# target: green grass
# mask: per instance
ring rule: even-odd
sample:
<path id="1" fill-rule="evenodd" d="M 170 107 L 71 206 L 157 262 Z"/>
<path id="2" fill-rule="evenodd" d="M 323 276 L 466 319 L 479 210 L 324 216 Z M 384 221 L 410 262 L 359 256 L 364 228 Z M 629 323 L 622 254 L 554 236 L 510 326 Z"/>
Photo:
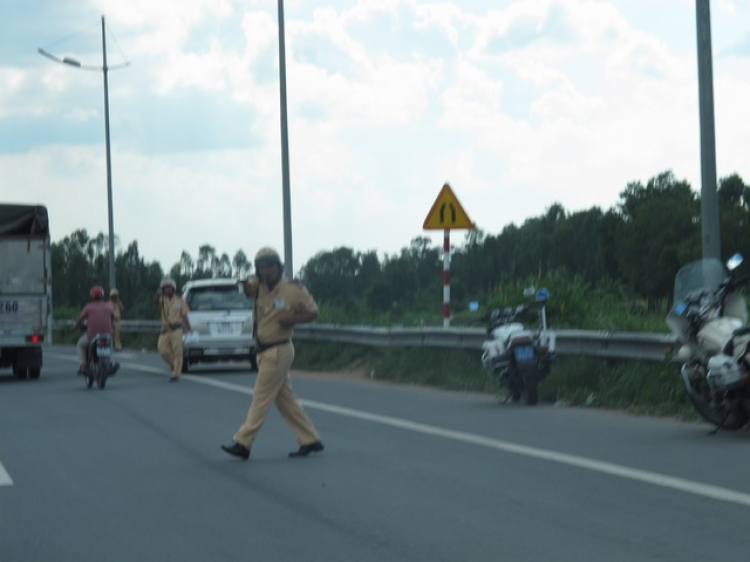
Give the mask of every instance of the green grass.
<path id="1" fill-rule="evenodd" d="M 629 412 L 634 414 L 660 416 L 672 416 L 684 419 L 695 417 L 680 377 L 678 365 L 665 362 L 630 361 L 584 357 L 566 357 L 559 357 L 553 365 L 551 375 L 540 385 L 540 400 L 549 402 L 558 401 L 575 406 L 595 407 Z"/>
<path id="2" fill-rule="evenodd" d="M 696 418 L 681 381 L 677 365 L 669 363 L 617 360 L 570 356 L 560 356 L 553 365 L 551 373 L 540 385 L 540 403 L 560 403 L 577 407 L 589 407 L 617 410 L 639 415 L 666 416 L 688 419 Z M 400 383 L 415 384 L 452 390 L 500 394 L 501 390 L 495 381 L 487 375 L 480 363 L 480 353 L 464 350 L 449 350 L 434 348 L 384 348 L 311 342 L 295 342 L 296 352 L 295 366 L 300 369 L 324 371 L 359 371 L 372 378 Z"/>

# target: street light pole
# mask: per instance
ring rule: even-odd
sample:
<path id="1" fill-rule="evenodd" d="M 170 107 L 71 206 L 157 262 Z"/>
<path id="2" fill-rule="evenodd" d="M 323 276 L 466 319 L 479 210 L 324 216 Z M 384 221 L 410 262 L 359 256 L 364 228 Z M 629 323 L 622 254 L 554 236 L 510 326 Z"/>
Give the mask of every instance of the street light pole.
<path id="1" fill-rule="evenodd" d="M 105 20 L 103 14 L 101 18 L 102 26 L 103 70 L 104 98 L 105 120 L 106 167 L 107 179 L 108 220 L 109 238 L 109 284 L 110 290 L 116 287 L 115 253 L 114 246 L 114 235 L 113 214 L 111 160 L 110 141 L 109 106 L 108 87 L 108 72 L 106 43 Z"/>
<path id="2" fill-rule="evenodd" d="M 278 0 L 279 56 L 280 78 L 280 113 L 282 161 L 283 220 L 284 226 L 284 267 L 286 276 L 291 279 L 294 274 L 292 250 L 291 207 L 289 165 L 288 131 L 287 116 L 286 74 L 283 0 Z"/>
<path id="3" fill-rule="evenodd" d="M 720 259 L 720 214 L 718 206 L 714 107 L 710 19 L 710 7 L 709 0 L 696 0 L 696 17 L 698 60 L 700 140 L 701 170 L 701 193 L 702 257 Z"/>
<path id="4" fill-rule="evenodd" d="M 110 69 L 107 60 L 105 17 L 101 15 L 103 64 L 102 68 L 85 66 L 75 59 L 70 57 L 59 58 L 40 48 L 37 50 L 40 54 L 56 62 L 87 70 L 103 71 L 104 95 L 105 129 L 106 163 L 107 185 L 109 257 L 109 289 L 116 288 L 115 254 L 114 249 L 114 230 L 112 192 L 111 154 L 110 145 L 109 101 L 108 90 L 108 73 Z M 115 68 L 120 68 L 130 65 L 126 63 Z"/>

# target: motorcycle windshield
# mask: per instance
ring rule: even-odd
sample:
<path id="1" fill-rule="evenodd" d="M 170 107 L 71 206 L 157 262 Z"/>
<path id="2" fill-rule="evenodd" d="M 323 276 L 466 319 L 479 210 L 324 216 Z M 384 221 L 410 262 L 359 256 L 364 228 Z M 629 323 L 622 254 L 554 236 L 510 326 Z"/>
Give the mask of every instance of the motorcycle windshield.
<path id="1" fill-rule="evenodd" d="M 674 302 L 678 303 L 691 293 L 702 289 L 715 287 L 724 281 L 728 277 L 728 272 L 722 263 L 718 259 L 712 258 L 694 261 L 682 267 L 678 272 L 675 278 L 674 291 Z"/>

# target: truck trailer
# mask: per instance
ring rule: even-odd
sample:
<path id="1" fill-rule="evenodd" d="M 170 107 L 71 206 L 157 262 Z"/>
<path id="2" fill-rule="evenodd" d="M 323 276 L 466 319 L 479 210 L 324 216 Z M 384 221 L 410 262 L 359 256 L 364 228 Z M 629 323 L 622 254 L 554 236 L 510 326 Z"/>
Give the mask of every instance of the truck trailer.
<path id="1" fill-rule="evenodd" d="M 51 250 L 47 208 L 42 205 L 0 204 L 0 368 L 10 367 L 16 378 L 23 379 L 38 379 L 41 373 L 43 344 L 52 344 L 52 295 Z"/>

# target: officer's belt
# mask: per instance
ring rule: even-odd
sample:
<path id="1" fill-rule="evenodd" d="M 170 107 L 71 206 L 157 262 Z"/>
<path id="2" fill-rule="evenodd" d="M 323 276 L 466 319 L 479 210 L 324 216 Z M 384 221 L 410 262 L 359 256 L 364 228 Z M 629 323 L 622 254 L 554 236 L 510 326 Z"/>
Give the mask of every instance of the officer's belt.
<path id="1" fill-rule="evenodd" d="M 166 333 L 177 330 L 182 328 L 182 324 L 180 323 L 176 323 L 178 324 L 168 324 L 168 326 L 162 326 L 161 331 L 161 333 Z"/>
<path id="2" fill-rule="evenodd" d="M 282 340 L 265 344 L 261 343 L 258 339 L 257 344 L 257 352 L 261 353 L 271 348 L 283 345 L 290 343 L 290 339 Z"/>

